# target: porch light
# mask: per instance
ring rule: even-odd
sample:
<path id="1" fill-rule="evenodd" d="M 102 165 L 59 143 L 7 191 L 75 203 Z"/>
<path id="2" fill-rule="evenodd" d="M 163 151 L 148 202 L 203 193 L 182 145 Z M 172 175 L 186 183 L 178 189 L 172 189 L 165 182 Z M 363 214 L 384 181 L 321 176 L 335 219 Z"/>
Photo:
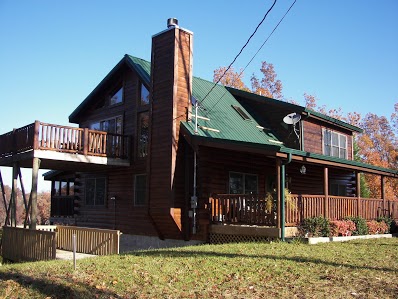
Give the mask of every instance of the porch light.
<path id="1" fill-rule="evenodd" d="M 306 175 L 306 168 L 303 164 L 300 169 L 300 173 L 304 175 L 305 173 Z"/>

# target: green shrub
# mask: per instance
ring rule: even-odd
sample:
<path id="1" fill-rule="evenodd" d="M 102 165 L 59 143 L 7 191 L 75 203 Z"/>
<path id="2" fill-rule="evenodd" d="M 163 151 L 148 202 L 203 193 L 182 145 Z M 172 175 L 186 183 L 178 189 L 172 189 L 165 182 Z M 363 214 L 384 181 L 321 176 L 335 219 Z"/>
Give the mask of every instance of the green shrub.
<path id="1" fill-rule="evenodd" d="M 361 217 L 346 217 L 345 220 L 350 220 L 354 222 L 356 227 L 356 231 L 355 229 L 352 233 L 352 235 L 366 235 L 369 233 L 367 223 L 365 219 Z"/>
<path id="2" fill-rule="evenodd" d="M 330 224 L 329 219 L 326 218 L 322 216 L 318 216 L 320 217 L 312 217 L 304 219 L 300 227 L 300 234 L 306 237 L 328 237 L 330 233 Z"/>

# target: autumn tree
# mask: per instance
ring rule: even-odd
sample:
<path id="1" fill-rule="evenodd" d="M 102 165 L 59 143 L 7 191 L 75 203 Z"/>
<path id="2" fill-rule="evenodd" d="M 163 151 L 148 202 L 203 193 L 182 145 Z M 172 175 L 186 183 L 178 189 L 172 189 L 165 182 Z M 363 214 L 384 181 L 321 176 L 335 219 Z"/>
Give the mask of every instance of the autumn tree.
<path id="1" fill-rule="evenodd" d="M 283 89 L 282 82 L 278 79 L 272 63 L 268 63 L 265 61 L 263 61 L 260 70 L 262 74 L 262 78 L 260 80 L 254 73 L 251 77 L 251 82 L 252 92 L 255 93 L 272 98 L 280 100 L 283 100 L 282 89 Z"/>
<path id="2" fill-rule="evenodd" d="M 241 69 L 240 72 L 236 72 L 233 67 L 232 67 L 228 69 L 228 71 L 226 67 L 219 67 L 218 69 L 214 70 L 213 80 L 214 82 L 218 82 L 225 86 L 231 87 L 243 90 L 249 90 L 243 82 L 242 80 L 243 76 L 243 72 Z"/>
<path id="3" fill-rule="evenodd" d="M 282 85 L 281 81 L 276 79 L 277 77 L 273 64 L 263 61 L 260 70 L 262 74 L 262 78 L 260 80 L 254 73 L 251 77 L 251 90 L 244 84 L 243 79 L 243 73 L 241 69 L 240 72 L 236 72 L 232 66 L 227 72 L 225 67 L 220 67 L 214 71 L 213 82 L 219 82 L 225 86 L 233 87 L 239 89 L 252 92 L 258 94 L 276 99 L 283 100 L 282 89 Z"/>

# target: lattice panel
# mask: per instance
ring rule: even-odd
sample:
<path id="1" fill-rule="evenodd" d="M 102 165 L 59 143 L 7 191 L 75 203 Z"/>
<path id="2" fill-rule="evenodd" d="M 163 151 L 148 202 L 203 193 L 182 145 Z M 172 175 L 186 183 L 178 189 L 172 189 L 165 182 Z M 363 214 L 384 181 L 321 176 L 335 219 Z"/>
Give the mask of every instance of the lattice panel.
<path id="1" fill-rule="evenodd" d="M 234 243 L 245 242 L 266 242 L 272 240 L 272 238 L 264 236 L 256 236 L 238 235 L 218 234 L 210 233 L 209 239 L 209 243 L 212 244 Z"/>

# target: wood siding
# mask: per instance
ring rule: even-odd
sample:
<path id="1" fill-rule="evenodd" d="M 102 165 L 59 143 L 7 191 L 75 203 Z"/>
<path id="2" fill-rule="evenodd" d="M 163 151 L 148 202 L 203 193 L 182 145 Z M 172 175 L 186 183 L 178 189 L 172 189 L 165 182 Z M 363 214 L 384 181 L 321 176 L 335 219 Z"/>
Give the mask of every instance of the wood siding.
<path id="1" fill-rule="evenodd" d="M 323 142 L 322 129 L 329 129 L 347 136 L 347 160 L 353 160 L 352 153 L 352 132 L 347 130 L 337 129 L 327 125 L 326 123 L 322 123 L 318 121 L 306 119 L 302 121 L 303 130 L 304 134 L 304 151 L 319 154 L 323 154 Z"/>

